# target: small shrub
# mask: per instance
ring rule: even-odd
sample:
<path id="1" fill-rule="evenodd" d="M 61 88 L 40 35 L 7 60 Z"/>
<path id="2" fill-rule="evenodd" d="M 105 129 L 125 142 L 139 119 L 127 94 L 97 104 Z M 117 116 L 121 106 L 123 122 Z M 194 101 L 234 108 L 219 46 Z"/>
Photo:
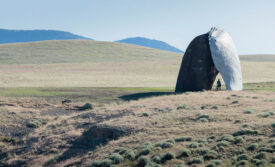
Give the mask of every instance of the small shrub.
<path id="1" fill-rule="evenodd" d="M 242 128 L 246 128 L 250 125 L 247 124 L 244 124 L 243 123 Z"/>
<path id="2" fill-rule="evenodd" d="M 274 164 L 275 164 L 275 157 L 272 157 L 271 159 L 271 163 Z"/>
<path id="3" fill-rule="evenodd" d="M 207 106 L 206 105 L 202 105 L 201 108 L 203 110 L 207 108 Z"/>
<path id="4" fill-rule="evenodd" d="M 245 160 L 249 160 L 249 156 L 246 154 L 242 154 L 238 156 L 237 159 L 238 161 Z"/>
<path id="5" fill-rule="evenodd" d="M 260 160 L 258 159 L 253 159 L 250 161 L 254 164 L 258 163 Z"/>
<path id="6" fill-rule="evenodd" d="M 151 150 L 153 147 L 153 146 L 151 142 L 147 142 L 143 144 L 136 147 L 136 149 L 145 149 L 146 148 Z"/>
<path id="7" fill-rule="evenodd" d="M 247 149 L 251 151 L 255 151 L 257 149 L 259 145 L 256 143 L 252 143 Z"/>
<path id="8" fill-rule="evenodd" d="M 203 144 L 207 144 L 208 143 L 207 139 L 199 139 L 198 142 Z"/>
<path id="9" fill-rule="evenodd" d="M 173 146 L 173 143 L 169 142 L 160 142 L 155 144 L 156 147 L 160 147 L 164 149 L 165 148 L 169 148 Z"/>
<path id="10" fill-rule="evenodd" d="M 101 161 L 97 160 L 93 162 L 92 161 L 91 167 L 101 167 Z"/>
<path id="11" fill-rule="evenodd" d="M 52 153 L 58 153 L 58 149 L 56 148 L 51 148 L 49 152 Z"/>
<path id="12" fill-rule="evenodd" d="M 275 123 L 272 123 L 271 126 L 273 128 L 275 128 Z"/>
<path id="13" fill-rule="evenodd" d="M 235 154 L 239 155 L 242 154 L 243 154 L 247 151 L 245 149 L 241 147 L 242 148 L 239 148 L 233 152 L 235 152 Z"/>
<path id="14" fill-rule="evenodd" d="M 262 113 L 256 116 L 260 117 L 265 118 L 266 118 L 270 116 L 270 113 L 269 112 L 265 112 L 263 113 Z"/>
<path id="15" fill-rule="evenodd" d="M 246 160 L 240 160 L 242 161 L 238 162 L 239 163 L 235 166 L 239 167 L 244 166 L 246 166 L 250 163 Z"/>
<path id="16" fill-rule="evenodd" d="M 91 165 L 91 167 L 110 167 L 111 166 L 113 161 L 109 159 L 105 159 L 101 161 L 94 161 Z"/>
<path id="17" fill-rule="evenodd" d="M 233 142 L 235 140 L 233 136 L 229 134 L 226 134 L 222 136 L 218 141 L 222 141 Z"/>
<path id="18" fill-rule="evenodd" d="M 125 158 L 126 158 L 130 160 L 134 160 L 135 158 L 135 154 L 133 150 L 128 150 L 125 154 Z"/>
<path id="19" fill-rule="evenodd" d="M 206 118 L 200 118 L 199 121 L 205 123 L 203 122 L 208 122 L 208 119 Z"/>
<path id="20" fill-rule="evenodd" d="M 272 153 L 273 151 L 273 149 L 268 147 L 261 147 L 261 149 L 260 147 L 258 151 L 261 152 L 267 152 Z"/>
<path id="21" fill-rule="evenodd" d="M 215 145 L 218 147 L 225 147 L 229 146 L 229 143 L 226 141 L 220 141 Z"/>
<path id="22" fill-rule="evenodd" d="M 147 113 L 142 113 L 142 117 L 148 117 L 150 115 Z"/>
<path id="23" fill-rule="evenodd" d="M 138 166 L 144 166 L 150 163 L 151 162 L 149 158 L 145 156 L 142 156 L 138 158 Z"/>
<path id="24" fill-rule="evenodd" d="M 90 103 L 86 103 L 82 106 L 77 108 L 82 111 L 86 110 L 90 110 L 93 109 L 93 105 Z"/>
<path id="25" fill-rule="evenodd" d="M 234 121 L 235 124 L 240 123 L 241 123 L 241 120 L 238 119 Z"/>
<path id="26" fill-rule="evenodd" d="M 27 122 L 26 126 L 29 128 L 37 128 L 41 126 L 42 126 L 43 121 L 40 119 L 35 119 L 37 118 L 33 119 L 32 119 Z"/>
<path id="27" fill-rule="evenodd" d="M 172 152 L 168 152 L 164 154 L 162 159 L 164 163 L 165 162 L 168 160 L 174 159 L 175 158 L 175 154 Z"/>
<path id="28" fill-rule="evenodd" d="M 244 140 L 242 136 L 238 136 L 234 137 L 234 144 L 237 144 L 243 142 L 243 140 Z"/>
<path id="29" fill-rule="evenodd" d="M 117 153 L 114 153 L 110 155 L 109 159 L 111 159 L 112 160 L 114 164 L 118 164 L 122 162 L 124 159 L 121 155 Z"/>
<path id="30" fill-rule="evenodd" d="M 215 110 L 219 108 L 216 106 L 212 106 L 211 109 L 215 109 Z"/>
<path id="31" fill-rule="evenodd" d="M 191 151 L 188 149 L 183 149 L 180 153 L 178 157 L 180 158 L 183 157 L 189 157 L 191 155 Z"/>
<path id="32" fill-rule="evenodd" d="M 260 160 L 268 158 L 267 157 L 267 153 L 263 152 L 261 152 L 257 154 L 253 157 L 256 159 L 260 159 Z"/>
<path id="33" fill-rule="evenodd" d="M 178 142 L 191 141 L 192 141 L 192 137 L 187 136 L 183 136 L 181 137 L 175 138 L 175 141 Z"/>
<path id="34" fill-rule="evenodd" d="M 116 149 L 115 148 L 114 153 L 120 153 L 118 154 L 122 155 L 127 152 L 127 149 L 123 147 L 121 147 Z"/>
<path id="35" fill-rule="evenodd" d="M 215 151 L 209 151 L 204 157 L 205 160 L 209 160 L 217 158 L 217 152 Z"/>
<path id="36" fill-rule="evenodd" d="M 217 137 L 213 135 L 207 138 L 210 139 L 214 140 L 214 139 Z"/>
<path id="37" fill-rule="evenodd" d="M 265 160 L 260 160 L 255 163 L 257 167 L 258 166 L 265 166 L 266 163 L 267 165 L 267 161 Z"/>
<path id="38" fill-rule="evenodd" d="M 238 100 L 235 100 L 231 103 L 233 104 L 237 104 L 238 102 Z"/>
<path id="39" fill-rule="evenodd" d="M 161 163 L 162 161 L 162 156 L 159 154 L 154 155 L 151 159 L 153 162 L 157 163 Z"/>
<path id="40" fill-rule="evenodd" d="M 256 130 L 246 129 L 242 129 L 244 130 L 240 130 L 234 133 L 233 136 L 250 135 L 256 135 L 260 132 Z"/>
<path id="41" fill-rule="evenodd" d="M 195 142 L 194 142 L 190 144 L 189 147 L 190 148 L 198 148 L 199 144 Z"/>
<path id="42" fill-rule="evenodd" d="M 180 110 L 188 108 L 187 107 L 187 105 L 185 104 L 181 105 L 180 104 L 177 108 L 177 110 Z"/>
<path id="43" fill-rule="evenodd" d="M 13 137 L 8 136 L 6 136 L 2 138 L 2 141 L 8 143 L 15 141 L 11 138 Z"/>
<path id="44" fill-rule="evenodd" d="M 203 114 L 198 114 L 198 118 L 196 119 L 199 119 L 204 118 L 209 119 L 209 115 Z"/>
<path id="45" fill-rule="evenodd" d="M 275 111 L 269 110 L 265 112 L 269 113 L 269 115 L 275 115 Z"/>
<path id="46" fill-rule="evenodd" d="M 247 114 L 251 114 L 255 112 L 257 110 L 253 109 L 247 109 L 242 113 Z"/>
<path id="47" fill-rule="evenodd" d="M 202 158 L 198 157 L 193 157 L 195 158 L 191 158 L 188 162 L 189 165 L 196 164 L 202 164 L 204 162 Z"/>
<path id="48" fill-rule="evenodd" d="M 223 164 L 224 163 L 220 160 L 212 160 L 211 163 L 213 163 L 218 166 Z"/>
<path id="49" fill-rule="evenodd" d="M 137 157 L 139 157 L 143 155 L 148 155 L 151 151 L 151 149 L 147 148 L 145 148 L 141 150 L 137 155 Z"/>
<path id="50" fill-rule="evenodd" d="M 173 143 L 174 145 L 175 141 L 174 139 L 168 139 L 170 140 L 166 140 L 166 142 Z"/>

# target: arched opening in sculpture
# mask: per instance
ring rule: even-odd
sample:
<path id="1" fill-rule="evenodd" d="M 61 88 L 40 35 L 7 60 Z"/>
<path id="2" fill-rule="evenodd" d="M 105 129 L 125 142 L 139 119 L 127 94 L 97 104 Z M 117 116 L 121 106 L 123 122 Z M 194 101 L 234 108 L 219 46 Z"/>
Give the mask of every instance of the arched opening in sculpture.
<path id="1" fill-rule="evenodd" d="M 225 83 L 227 90 L 242 90 L 242 79 L 241 68 L 239 58 L 233 42 L 229 34 L 221 29 L 217 28 L 212 28 L 208 33 L 198 36 L 192 40 L 187 49 L 184 55 L 181 65 L 178 77 L 175 91 L 178 92 L 195 91 L 210 90 L 212 87 L 218 73 L 220 72 L 223 79 Z"/>

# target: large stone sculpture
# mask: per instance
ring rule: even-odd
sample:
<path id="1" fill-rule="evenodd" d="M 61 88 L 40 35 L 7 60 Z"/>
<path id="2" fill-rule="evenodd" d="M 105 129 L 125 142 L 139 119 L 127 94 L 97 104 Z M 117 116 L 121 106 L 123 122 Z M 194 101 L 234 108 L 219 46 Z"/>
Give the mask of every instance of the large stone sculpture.
<path id="1" fill-rule="evenodd" d="M 214 81 L 218 72 L 215 67 L 212 59 L 209 45 L 208 34 L 204 34 L 197 37 L 191 42 L 186 51 L 183 58 L 178 77 L 176 88 L 176 92 L 192 91 L 196 91 L 207 90 L 211 89 Z"/>
<path id="2" fill-rule="evenodd" d="M 227 90 L 242 90 L 242 81 L 241 68 L 239 58 L 233 42 L 229 34 L 221 29 L 217 28 L 212 28 L 209 33 L 201 35 L 195 38 L 189 45 L 184 55 L 180 69 L 178 77 L 175 91 L 178 92 L 193 91 L 210 90 L 212 87 L 216 77 L 219 72 L 220 72 L 226 85 Z"/>
<path id="3" fill-rule="evenodd" d="M 215 66 L 221 74 L 222 77 L 225 83 L 227 90 L 242 90 L 242 75 L 239 57 L 233 41 L 228 33 L 221 29 L 217 28 L 212 28 L 209 33 L 209 39 L 210 49 L 213 61 L 214 61 Z"/>

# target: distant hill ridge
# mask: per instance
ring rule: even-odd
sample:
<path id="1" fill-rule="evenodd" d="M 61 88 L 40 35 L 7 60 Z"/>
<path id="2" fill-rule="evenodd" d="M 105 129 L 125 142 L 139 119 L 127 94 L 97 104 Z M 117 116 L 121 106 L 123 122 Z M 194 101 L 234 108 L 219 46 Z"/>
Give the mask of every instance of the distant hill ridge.
<path id="1" fill-rule="evenodd" d="M 183 51 L 162 41 L 151 39 L 146 38 L 142 37 L 136 37 L 132 38 L 128 38 L 116 41 L 114 42 L 125 43 L 131 44 L 138 45 L 146 47 L 168 51 L 180 53 L 183 53 Z"/>
<path id="2" fill-rule="evenodd" d="M 88 38 L 70 33 L 70 32 L 61 31 L 53 30 L 14 30 L 0 29 L 0 44 L 7 43 L 11 43 L 30 42 L 38 41 L 53 40 L 59 40 L 78 39 L 83 39 L 90 40 L 92 39 Z"/>
<path id="3" fill-rule="evenodd" d="M 93 39 L 89 38 L 71 33 L 70 32 L 54 30 L 16 30 L 0 29 L 0 44 L 11 43 L 35 42 L 37 41 L 56 40 L 65 40 L 80 39 L 91 40 Z M 173 46 L 172 46 L 165 42 L 157 40 L 145 38 L 146 37 L 136 37 L 132 38 L 128 38 L 116 41 L 114 42 L 132 44 L 151 48 L 156 49 L 173 52 L 182 53 L 183 53 L 183 51 Z"/>

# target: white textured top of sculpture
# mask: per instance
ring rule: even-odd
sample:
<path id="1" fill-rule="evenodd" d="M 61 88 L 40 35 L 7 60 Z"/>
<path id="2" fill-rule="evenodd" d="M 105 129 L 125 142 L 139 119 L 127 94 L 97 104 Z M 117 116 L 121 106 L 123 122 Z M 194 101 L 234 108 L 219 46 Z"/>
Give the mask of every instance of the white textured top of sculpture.
<path id="1" fill-rule="evenodd" d="M 210 29 L 209 36 L 209 42 L 211 54 L 214 63 L 216 68 L 221 74 L 226 85 L 227 90 L 242 90 L 243 85 L 242 84 L 242 75 L 239 57 L 236 49 L 232 39 L 228 33 L 223 30 L 215 27 Z"/>

